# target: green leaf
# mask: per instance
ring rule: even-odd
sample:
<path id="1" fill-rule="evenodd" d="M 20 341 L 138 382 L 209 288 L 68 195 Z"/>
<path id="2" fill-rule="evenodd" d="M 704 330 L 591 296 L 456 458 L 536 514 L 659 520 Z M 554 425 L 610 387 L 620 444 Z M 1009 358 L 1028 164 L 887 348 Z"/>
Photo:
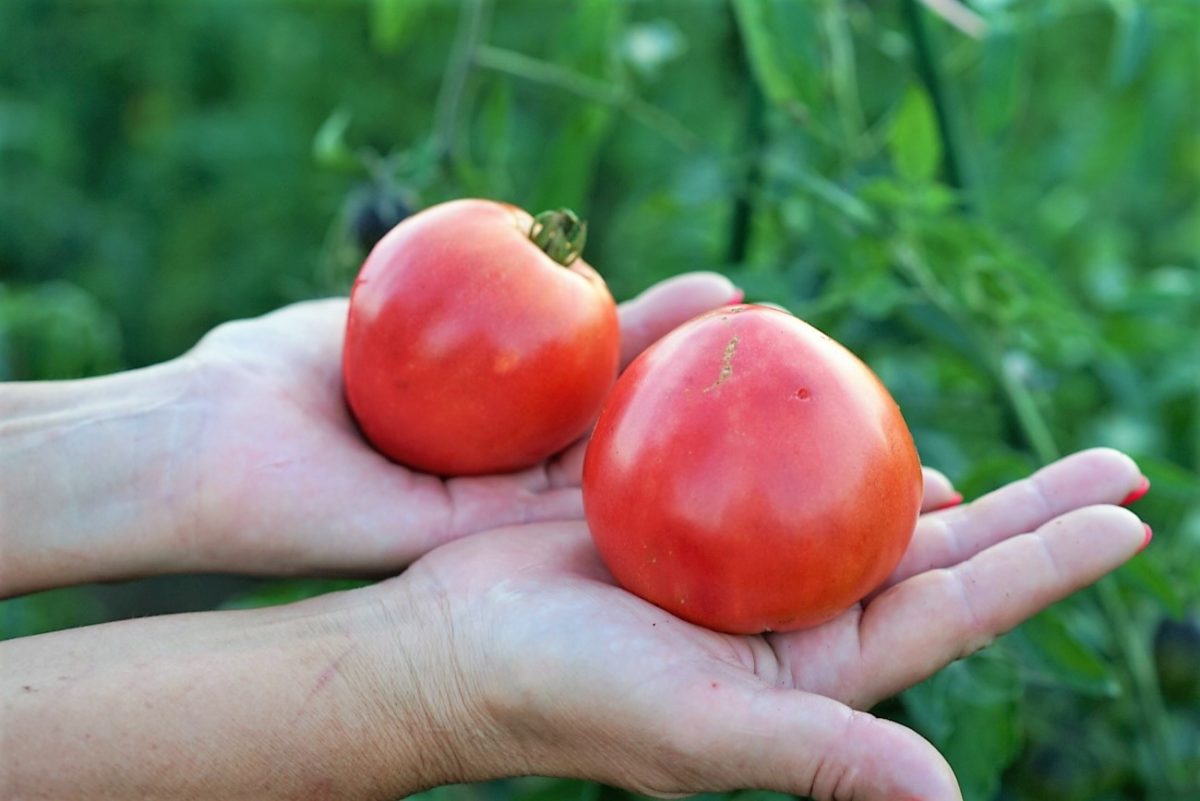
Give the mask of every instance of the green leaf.
<path id="1" fill-rule="evenodd" d="M 951 764 L 963 790 L 964 798 L 981 799 L 994 797 L 1001 775 L 1017 754 L 1023 722 L 1020 703 L 1022 687 L 1015 665 L 1001 655 L 996 648 L 951 665 L 903 694 L 902 701 L 919 729 L 931 739 Z"/>
<path id="2" fill-rule="evenodd" d="M 877 222 L 877 218 L 871 207 L 853 194 L 835 183 L 813 173 L 803 171 L 797 176 L 798 182 L 815 197 L 828 204 L 848 219 L 861 226 L 867 227 L 874 226 Z"/>
<path id="3" fill-rule="evenodd" d="M 1139 595 L 1155 599 L 1162 608 L 1174 615 L 1178 616 L 1183 614 L 1187 606 L 1183 590 L 1184 582 L 1178 582 L 1153 558 L 1141 558 L 1132 560 L 1122 567 L 1120 575 L 1123 582 L 1135 587 Z"/>
<path id="4" fill-rule="evenodd" d="M 821 64 L 817 16 L 800 4 L 775 0 L 732 0 L 739 32 L 755 78 L 767 98 L 775 105 L 798 105 L 808 108 L 817 100 L 821 89 Z"/>
<path id="5" fill-rule="evenodd" d="M 1029 620 L 1009 637 L 1008 643 L 1022 655 L 1022 663 L 1026 670 L 1041 674 L 1055 683 L 1090 696 L 1112 697 L 1119 689 L 1119 684 L 1110 667 L 1090 643 L 1074 634 L 1062 612 L 1052 609 Z"/>
<path id="6" fill-rule="evenodd" d="M 934 110 L 926 92 L 914 84 L 909 88 L 891 124 L 888 141 L 894 168 L 902 178 L 913 183 L 923 183 L 932 180 L 936 175 L 941 155 L 941 143 L 938 135 Z"/>
<path id="7" fill-rule="evenodd" d="M 370 15 L 369 19 L 372 42 L 377 49 L 384 51 L 395 50 L 414 34 L 416 24 L 425 11 L 428 4 L 423 0 L 372 0 L 369 10 Z"/>
<path id="8" fill-rule="evenodd" d="M 351 121 L 351 115 L 348 109 L 340 108 L 333 111 L 326 119 L 314 136 L 312 147 L 313 156 L 317 164 L 323 167 L 335 169 L 357 166 L 357 160 L 345 142 L 345 135 Z"/>

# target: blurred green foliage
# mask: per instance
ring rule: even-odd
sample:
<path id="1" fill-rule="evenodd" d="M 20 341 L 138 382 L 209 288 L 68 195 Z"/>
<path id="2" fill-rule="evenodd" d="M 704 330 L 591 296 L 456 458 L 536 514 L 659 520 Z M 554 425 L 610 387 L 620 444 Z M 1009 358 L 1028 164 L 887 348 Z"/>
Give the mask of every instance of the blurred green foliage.
<path id="1" fill-rule="evenodd" d="M 975 0 L 988 31 L 975 40 L 910 2 L 722 0 L 517 0 L 201 3 L 10 0 L 0 5 L 0 380 L 91 375 L 175 357 L 214 324 L 347 287 L 362 256 L 362 232 L 407 209 L 466 194 L 502 198 L 534 210 L 570 205 L 590 221 L 589 259 L 621 298 L 685 269 L 721 269 L 756 298 L 783 303 L 848 345 L 873 365 L 901 403 L 925 462 L 944 469 L 970 498 L 1070 450 L 1104 443 L 1131 452 L 1155 485 L 1138 509 L 1158 533 L 1153 546 L 1100 588 L 1066 600 L 979 655 L 958 663 L 878 710 L 917 727 L 948 755 L 970 800 L 1200 798 L 1200 699 L 1187 671 L 1200 671 L 1197 636 L 1160 628 L 1165 619 L 1196 622 L 1200 604 L 1200 8 L 1190 0 Z M 85 587 L 0 604 L 2 636 L 99 621 L 116 613 Z M 546 801 L 625 794 L 581 782 L 529 779 L 431 791 L 431 800 Z M 226 598 L 229 605 L 281 602 L 343 585 L 289 581 Z"/>

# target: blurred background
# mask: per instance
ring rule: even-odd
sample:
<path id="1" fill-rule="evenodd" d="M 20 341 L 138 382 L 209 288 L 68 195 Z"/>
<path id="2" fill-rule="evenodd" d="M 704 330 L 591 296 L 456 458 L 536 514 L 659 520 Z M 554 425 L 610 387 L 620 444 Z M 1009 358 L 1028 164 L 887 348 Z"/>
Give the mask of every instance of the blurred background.
<path id="1" fill-rule="evenodd" d="M 954 665 L 876 711 L 918 728 L 950 758 L 969 800 L 1197 799 L 1200 794 L 1200 8 L 1194 0 L 1006 0 L 869 2 L 865 0 L 434 0 L 190 2 L 6 0 L 0 4 L 0 380 L 76 378 L 177 357 L 213 325 L 300 299 L 346 291 L 367 248 L 407 212 L 455 196 L 499 197 L 535 211 L 569 205 L 590 221 L 587 256 L 621 300 L 664 277 L 695 268 L 724 271 L 754 299 L 782 303 L 864 356 L 900 401 L 926 463 L 943 469 L 970 498 L 1074 449 L 1107 444 L 1130 452 L 1154 483 L 1137 510 L 1156 530 L 1154 544 L 1113 578 L 1056 606 L 980 654 Z M 0 638 L 134 615 L 286 601 L 344 584 L 197 576 L 53 591 L 0 603 Z M 622 798 L 625 792 L 575 781 L 527 779 L 433 790 L 438 800 L 539 801 Z"/>

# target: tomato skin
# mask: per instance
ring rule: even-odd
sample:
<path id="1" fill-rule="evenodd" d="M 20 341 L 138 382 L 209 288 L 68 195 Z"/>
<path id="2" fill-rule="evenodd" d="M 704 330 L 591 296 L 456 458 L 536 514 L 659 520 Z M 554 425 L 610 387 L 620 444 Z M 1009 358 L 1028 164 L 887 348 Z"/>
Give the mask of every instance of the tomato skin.
<path id="1" fill-rule="evenodd" d="M 352 291 L 343 356 L 343 378 L 347 402 L 365 437 L 381 452 L 399 463 L 438 475 L 464 475 L 506 472 L 534 465 L 579 438 L 594 419 L 618 372 L 619 334 L 615 304 L 601 277 L 580 258 L 565 267 L 553 260 L 528 238 L 533 217 L 514 206 L 469 198 L 440 204 L 408 218 L 387 234 L 368 255 Z"/>
<path id="2" fill-rule="evenodd" d="M 894 400 L 867 366 L 838 343 L 789 314 L 771 308 L 742 305 L 709 312 L 680 327 L 643 353 L 621 376 L 605 404 L 585 457 L 583 484 L 585 511 L 596 547 L 619 584 L 681 618 L 721 631 L 743 634 L 801 629 L 829 621 L 877 588 L 897 565 L 913 534 L 922 496 L 921 465 L 910 434 Z"/>

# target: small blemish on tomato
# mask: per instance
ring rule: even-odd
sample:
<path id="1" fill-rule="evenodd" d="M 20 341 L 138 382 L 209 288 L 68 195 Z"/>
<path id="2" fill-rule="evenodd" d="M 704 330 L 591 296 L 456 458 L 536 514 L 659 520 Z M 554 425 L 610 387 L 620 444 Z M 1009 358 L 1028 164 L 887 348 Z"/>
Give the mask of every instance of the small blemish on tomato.
<path id="1" fill-rule="evenodd" d="M 805 401 L 811 399 L 811 394 L 810 390 L 804 387 L 800 387 L 792 395 L 793 400 L 794 399 Z"/>

